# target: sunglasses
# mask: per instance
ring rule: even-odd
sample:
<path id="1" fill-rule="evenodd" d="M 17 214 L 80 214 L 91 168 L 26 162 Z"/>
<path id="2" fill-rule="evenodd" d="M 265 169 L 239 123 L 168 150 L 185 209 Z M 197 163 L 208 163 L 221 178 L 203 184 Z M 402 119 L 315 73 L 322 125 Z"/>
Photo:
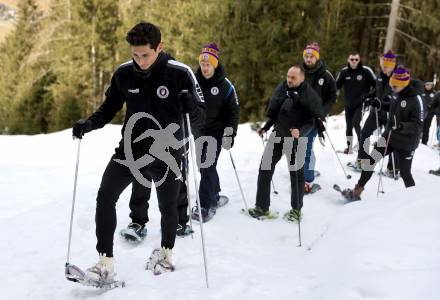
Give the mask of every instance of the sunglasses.
<path id="1" fill-rule="evenodd" d="M 348 60 L 351 60 L 349 61 L 355 62 L 361 60 L 357 58 L 353 58 Z"/>

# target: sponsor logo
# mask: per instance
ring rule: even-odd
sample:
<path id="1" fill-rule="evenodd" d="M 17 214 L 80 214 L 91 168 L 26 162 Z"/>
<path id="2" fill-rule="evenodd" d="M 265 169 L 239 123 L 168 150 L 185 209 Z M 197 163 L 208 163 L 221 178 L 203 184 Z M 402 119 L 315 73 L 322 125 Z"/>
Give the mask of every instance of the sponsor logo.
<path id="1" fill-rule="evenodd" d="M 162 99 L 164 99 L 168 97 L 169 95 L 169 91 L 167 87 L 165 86 L 159 86 L 157 90 L 157 96 Z"/>
<path id="2" fill-rule="evenodd" d="M 407 106 L 407 102 L 404 100 L 402 100 L 401 103 L 401 107 L 404 108 Z"/>
<path id="3" fill-rule="evenodd" d="M 218 95 L 219 91 L 218 87 L 212 87 L 211 90 L 211 94 L 215 96 L 216 95 Z"/>
<path id="4" fill-rule="evenodd" d="M 139 94 L 139 88 L 135 88 L 137 89 L 128 89 L 128 92 L 131 93 L 135 94 Z"/>

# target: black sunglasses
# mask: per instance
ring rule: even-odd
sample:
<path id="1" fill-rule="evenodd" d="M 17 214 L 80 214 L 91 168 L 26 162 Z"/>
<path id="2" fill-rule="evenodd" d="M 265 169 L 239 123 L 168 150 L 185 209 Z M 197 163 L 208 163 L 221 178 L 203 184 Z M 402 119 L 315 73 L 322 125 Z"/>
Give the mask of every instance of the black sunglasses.
<path id="1" fill-rule="evenodd" d="M 353 58 L 351 59 L 348 60 L 355 62 L 353 61 L 358 61 L 361 59 L 355 58 Z"/>

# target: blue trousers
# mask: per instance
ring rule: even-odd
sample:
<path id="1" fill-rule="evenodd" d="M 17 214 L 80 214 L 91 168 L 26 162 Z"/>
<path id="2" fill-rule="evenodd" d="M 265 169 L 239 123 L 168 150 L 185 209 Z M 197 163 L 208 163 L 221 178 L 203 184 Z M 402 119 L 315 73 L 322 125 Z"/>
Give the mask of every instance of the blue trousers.
<path id="1" fill-rule="evenodd" d="M 313 150 L 313 143 L 318 133 L 318 131 L 316 128 L 312 130 L 307 134 L 308 141 L 307 142 L 307 146 L 305 158 L 304 169 L 304 181 L 309 183 L 313 182 L 315 178 L 314 174 L 315 160 L 315 156 Z"/>
<path id="2" fill-rule="evenodd" d="M 214 137 L 217 142 L 214 162 L 209 166 L 205 168 L 200 168 L 201 177 L 199 189 L 200 203 L 202 208 L 208 209 L 212 207 L 216 207 L 218 198 L 218 194 L 220 189 L 219 177 L 216 168 L 219 156 L 221 151 L 222 137 L 214 136 Z M 205 142 L 202 147 L 201 162 L 206 162 L 208 146 Z"/>

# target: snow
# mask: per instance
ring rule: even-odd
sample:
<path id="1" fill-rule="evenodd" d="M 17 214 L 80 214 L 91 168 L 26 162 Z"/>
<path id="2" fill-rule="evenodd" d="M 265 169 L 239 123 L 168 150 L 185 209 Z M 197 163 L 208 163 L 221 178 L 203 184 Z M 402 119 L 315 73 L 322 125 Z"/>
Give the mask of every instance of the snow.
<path id="1" fill-rule="evenodd" d="M 0 212 L 0 291 L 1 299 L 269 299 L 438 299 L 440 294 L 438 279 L 440 275 L 440 226 L 439 177 L 428 174 L 428 170 L 439 168 L 439 154 L 422 144 L 417 150 L 412 164 L 416 187 L 405 189 L 402 180 L 383 179 L 385 193 L 376 197 L 378 178 L 375 174 L 367 185 L 361 201 L 345 205 L 339 194 L 332 189 L 333 183 L 352 188 L 360 175 L 347 170 L 354 177 L 350 180 L 345 179 L 328 141 L 325 147 L 316 142 L 317 168 L 322 174 L 316 181 L 324 188 L 316 194 L 305 196 L 302 227 L 302 247 L 298 247 L 298 226 L 281 220 L 260 221 L 249 218 L 240 213 L 243 202 L 228 154 L 223 150 L 218 166 L 223 194 L 230 196 L 230 203 L 219 210 L 213 220 L 204 225 L 210 288 L 206 289 L 199 226 L 194 224 L 196 232 L 193 238 L 177 239 L 174 251 L 175 272 L 156 276 L 144 269 L 144 264 L 153 249 L 160 245 L 160 217 L 154 191 L 151 198 L 149 233 L 143 244 L 137 246 L 127 245 L 116 233 L 114 250 L 118 277 L 126 281 L 127 287 L 106 291 L 86 287 L 67 281 L 64 276 L 77 144 L 71 137 L 71 130 L 51 134 L 30 136 L 0 136 L 0 187 L 1 191 Z M 85 269 L 96 262 L 94 226 L 95 199 L 103 171 L 120 138 L 120 126 L 108 125 L 103 129 L 87 134 L 82 143 L 70 262 Z M 259 161 L 262 153 L 261 140 L 250 129 L 249 124 L 241 124 L 232 152 L 248 204 L 254 206 Z M 289 209 L 290 191 L 286 161 L 281 160 L 273 178 L 280 195 L 272 195 L 271 208 L 282 214 Z M 343 149 L 345 144 L 343 115 L 329 118 L 328 130 L 336 149 Z M 118 231 L 129 223 L 128 201 L 131 188 L 126 188 L 117 205 Z M 344 165 L 355 157 L 340 155 Z M 194 204 L 194 188 L 191 180 L 191 195 Z"/>

